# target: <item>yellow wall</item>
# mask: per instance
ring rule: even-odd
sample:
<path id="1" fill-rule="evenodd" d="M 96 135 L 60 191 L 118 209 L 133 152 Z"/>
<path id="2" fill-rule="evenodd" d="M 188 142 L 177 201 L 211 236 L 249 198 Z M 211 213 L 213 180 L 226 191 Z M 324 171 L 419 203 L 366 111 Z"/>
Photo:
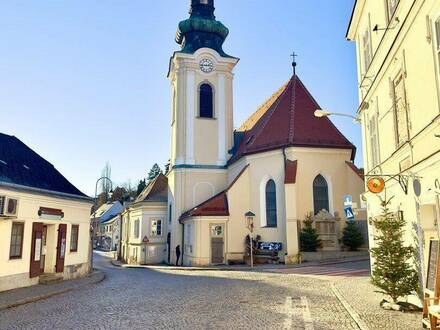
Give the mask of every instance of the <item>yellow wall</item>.
<path id="1" fill-rule="evenodd" d="M 385 14 L 385 7 L 380 1 L 359 0 L 348 33 L 348 39 L 356 42 L 357 54 L 360 107 L 359 114 L 362 123 L 365 167 L 368 175 L 405 175 L 408 179 L 408 193 L 406 194 L 396 180 L 391 179 L 386 181 L 386 198 L 393 197 L 390 207 L 392 211 L 402 211 L 407 222 L 406 240 L 409 245 L 425 247 L 422 258 L 426 261 L 430 238 L 438 237 L 438 230 L 434 224 L 438 222 L 439 204 L 436 205 L 435 180 L 440 178 L 440 139 L 434 136 L 440 132 L 440 118 L 439 59 L 435 51 L 439 45 L 440 40 L 435 37 L 435 21 L 440 18 L 440 2 L 435 0 L 418 1 L 414 0 L 401 1 L 389 23 Z M 405 94 L 403 98 L 407 105 L 409 139 L 400 144 L 397 140 L 395 106 L 392 83 L 399 75 L 403 75 Z M 370 66 L 366 69 L 364 62 L 363 32 L 368 28 L 369 21 L 372 29 L 377 23 L 380 28 L 391 27 L 386 31 L 371 32 L 373 58 Z M 367 122 L 375 116 L 378 118 L 377 124 L 378 138 L 378 162 L 374 165 L 373 158 L 374 142 L 370 139 L 372 130 Z M 375 217 L 381 213 L 379 197 L 367 192 L 368 217 Z M 412 186 L 415 177 L 421 181 L 422 191 L 420 197 L 415 196 Z M 373 230 L 370 230 L 370 246 L 374 243 L 372 237 Z M 420 218 L 417 211 L 420 204 Z M 385 192 L 380 196 L 385 199 Z"/>
<path id="2" fill-rule="evenodd" d="M 55 272 L 54 268 L 56 260 L 57 230 L 59 224 L 67 224 L 66 243 L 65 266 L 82 264 L 88 262 L 90 236 L 89 232 L 90 224 L 90 213 L 92 202 L 72 200 L 37 194 L 0 188 L 0 196 L 6 196 L 18 199 L 18 215 L 16 219 L 0 219 L 0 284 L 2 284 L 2 277 L 19 274 L 29 274 L 32 232 L 32 222 L 38 222 L 43 223 L 48 226 L 47 240 L 47 255 L 45 265 L 45 271 L 50 272 Z M 24 222 L 24 234 L 22 256 L 20 259 L 9 259 L 12 222 Z M 64 212 L 64 218 L 60 220 L 53 220 L 41 219 L 38 215 L 38 211 L 40 207 L 44 207 L 60 209 Z M 73 223 L 79 225 L 78 252 L 70 252 L 71 227 Z M 27 285 L 27 283 L 10 283 L 16 287 Z"/>

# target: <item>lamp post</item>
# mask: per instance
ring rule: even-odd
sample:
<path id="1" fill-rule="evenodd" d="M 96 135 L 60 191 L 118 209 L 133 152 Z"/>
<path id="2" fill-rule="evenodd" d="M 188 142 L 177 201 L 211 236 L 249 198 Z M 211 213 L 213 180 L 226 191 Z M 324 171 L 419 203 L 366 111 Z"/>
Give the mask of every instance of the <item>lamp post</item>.
<path id="1" fill-rule="evenodd" d="M 250 234 L 250 256 L 251 270 L 253 270 L 253 235 L 254 221 L 255 215 L 253 212 L 249 211 L 245 214 L 246 225 L 249 230 Z"/>
<path id="2" fill-rule="evenodd" d="M 358 117 L 347 114 L 341 113 L 337 113 L 326 111 L 321 109 L 317 109 L 314 113 L 314 116 L 318 118 L 327 117 L 331 116 L 331 115 L 348 117 L 349 118 L 353 119 L 354 122 L 359 123 L 361 122 L 360 118 Z"/>
<path id="3" fill-rule="evenodd" d="M 90 230 L 91 234 L 89 252 L 89 272 L 93 272 L 93 250 L 94 244 L 93 244 L 96 231 L 97 224 L 96 223 L 96 217 L 97 195 L 98 183 L 102 180 L 107 180 L 110 184 L 110 190 L 109 195 L 110 199 L 113 193 L 113 183 L 110 178 L 106 177 L 107 176 L 102 176 L 96 181 L 95 188 L 95 193 L 93 209 L 94 210 L 93 215 L 93 219 Z"/>

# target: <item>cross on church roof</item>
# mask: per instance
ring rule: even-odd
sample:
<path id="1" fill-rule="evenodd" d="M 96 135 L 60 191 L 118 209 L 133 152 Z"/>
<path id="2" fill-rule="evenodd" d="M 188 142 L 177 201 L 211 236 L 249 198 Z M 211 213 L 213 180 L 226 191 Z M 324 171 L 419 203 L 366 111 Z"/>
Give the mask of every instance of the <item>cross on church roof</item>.
<path id="1" fill-rule="evenodd" d="M 297 65 L 296 58 L 298 55 L 294 52 L 290 55 L 292 57 L 292 61 L 293 73 L 295 76 L 296 72 L 296 67 Z"/>

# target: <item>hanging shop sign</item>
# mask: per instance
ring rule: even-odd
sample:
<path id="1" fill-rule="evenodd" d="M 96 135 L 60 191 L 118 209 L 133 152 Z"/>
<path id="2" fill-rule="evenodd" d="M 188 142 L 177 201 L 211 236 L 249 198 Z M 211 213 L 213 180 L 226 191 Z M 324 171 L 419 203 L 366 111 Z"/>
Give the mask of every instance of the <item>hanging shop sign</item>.
<path id="1" fill-rule="evenodd" d="M 39 215 L 40 219 L 53 220 L 60 220 L 64 218 L 64 214 L 62 210 L 61 209 L 57 209 L 44 207 L 40 207 L 38 211 L 38 217 Z"/>

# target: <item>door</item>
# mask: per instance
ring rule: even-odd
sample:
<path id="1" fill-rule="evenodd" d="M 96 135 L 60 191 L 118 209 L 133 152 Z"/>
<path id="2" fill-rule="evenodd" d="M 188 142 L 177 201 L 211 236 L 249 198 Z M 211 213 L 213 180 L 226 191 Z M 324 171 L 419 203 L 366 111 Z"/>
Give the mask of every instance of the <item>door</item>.
<path id="1" fill-rule="evenodd" d="M 42 223 L 38 223 L 34 222 L 32 229 L 31 251 L 30 268 L 30 277 L 32 278 L 40 275 L 44 270 L 41 269 L 41 259 L 42 245 L 44 226 Z"/>
<path id="2" fill-rule="evenodd" d="M 41 256 L 40 263 L 40 269 L 43 274 L 45 267 L 45 260 L 47 249 L 47 226 L 43 225 L 42 240 Z"/>
<path id="3" fill-rule="evenodd" d="M 169 265 L 171 261 L 170 256 L 171 258 L 171 234 L 172 233 L 168 232 L 167 237 L 167 252 L 168 254 L 167 259 Z"/>
<path id="4" fill-rule="evenodd" d="M 56 272 L 59 273 L 64 271 L 64 263 L 66 248 L 66 237 L 67 225 L 65 224 L 60 224 L 58 228 L 57 252 L 56 265 Z"/>
<path id="5" fill-rule="evenodd" d="M 224 262 L 224 229 L 223 225 L 213 225 L 211 228 L 211 263 L 214 264 L 223 264 Z"/>

